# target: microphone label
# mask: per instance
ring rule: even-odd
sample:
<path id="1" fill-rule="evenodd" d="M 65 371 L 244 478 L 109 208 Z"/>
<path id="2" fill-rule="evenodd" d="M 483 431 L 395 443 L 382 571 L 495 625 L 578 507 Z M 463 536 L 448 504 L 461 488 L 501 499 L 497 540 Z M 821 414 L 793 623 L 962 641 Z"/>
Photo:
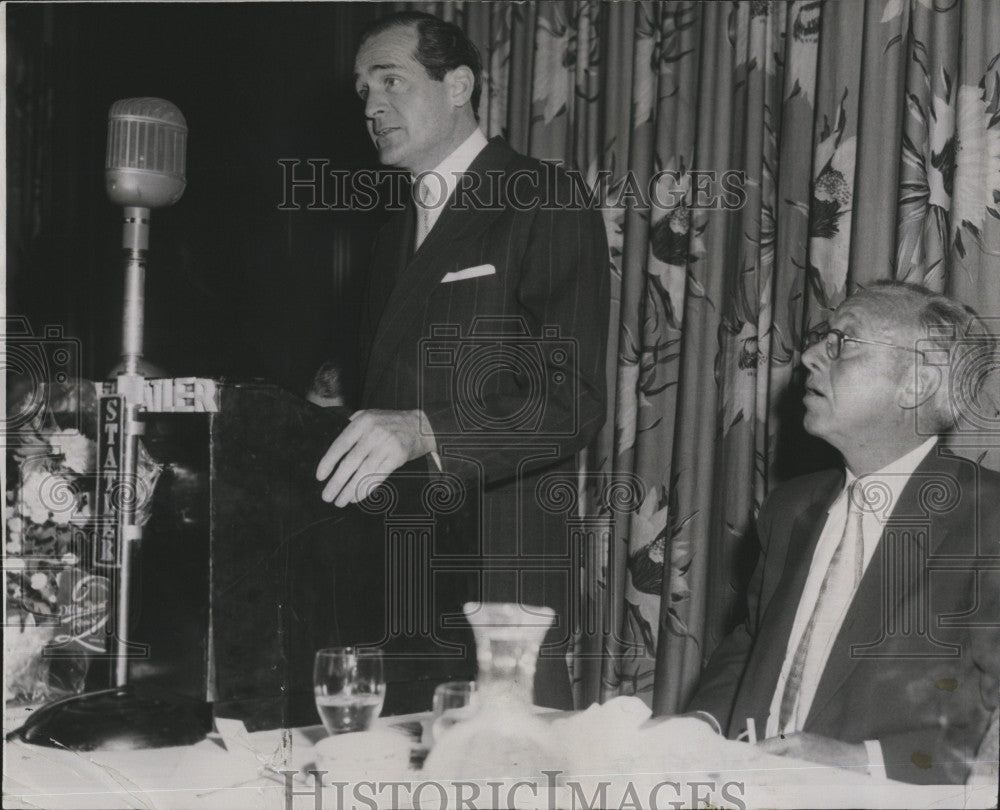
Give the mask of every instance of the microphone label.
<path id="1" fill-rule="evenodd" d="M 100 523 L 93 554 L 94 563 L 108 566 L 116 564 L 119 534 L 119 524 L 117 517 L 121 504 L 123 485 L 127 484 L 123 479 L 123 456 L 124 398 L 118 395 L 100 396 L 97 456 L 97 489 L 96 493 L 97 513 L 105 517 Z"/>

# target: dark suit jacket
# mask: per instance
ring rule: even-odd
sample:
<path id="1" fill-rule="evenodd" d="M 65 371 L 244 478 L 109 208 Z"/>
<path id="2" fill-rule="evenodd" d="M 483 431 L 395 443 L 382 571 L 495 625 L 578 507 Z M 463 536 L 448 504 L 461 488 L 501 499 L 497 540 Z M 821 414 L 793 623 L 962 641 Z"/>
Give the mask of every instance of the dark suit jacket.
<path id="1" fill-rule="evenodd" d="M 363 321 L 363 408 L 421 409 L 428 415 L 447 480 L 462 482 L 463 504 L 438 532 L 452 536 L 448 549 L 477 568 L 475 597 L 488 601 L 515 601 L 554 607 L 559 625 L 547 638 L 557 646 L 539 672 L 555 668 L 551 678 L 536 677 L 536 701 L 568 708 L 571 702 L 563 655 L 570 633 L 569 582 L 576 575 L 567 535 L 567 508 L 535 491 L 544 475 L 555 473 L 572 482 L 575 454 L 592 440 L 605 420 L 609 266 L 605 229 L 600 212 L 572 203 L 573 191 L 565 174 L 514 152 L 501 138 L 493 138 L 470 166 L 461 188 L 472 193 L 456 193 L 419 249 L 413 254 L 414 220 L 413 206 L 391 218 L 377 236 Z M 484 265 L 496 268 L 492 274 L 443 282 L 447 274 Z M 435 476 L 438 469 L 429 462 L 424 465 Z M 430 608 L 439 617 L 442 604 Z"/>
<path id="2" fill-rule="evenodd" d="M 872 739 L 880 742 L 890 778 L 921 783 L 961 783 L 998 701 L 1000 678 L 1000 611 L 997 580 L 1000 561 L 1000 476 L 936 447 L 917 469 L 902 492 L 834 644 L 803 730 L 853 743 Z M 763 734 L 800 598 L 827 510 L 844 486 L 843 471 L 828 471 L 798 478 L 775 490 L 762 506 L 757 520 L 762 553 L 749 587 L 747 622 L 723 640 L 709 661 L 689 708 L 711 712 L 734 739 L 753 717 L 759 735 Z"/>

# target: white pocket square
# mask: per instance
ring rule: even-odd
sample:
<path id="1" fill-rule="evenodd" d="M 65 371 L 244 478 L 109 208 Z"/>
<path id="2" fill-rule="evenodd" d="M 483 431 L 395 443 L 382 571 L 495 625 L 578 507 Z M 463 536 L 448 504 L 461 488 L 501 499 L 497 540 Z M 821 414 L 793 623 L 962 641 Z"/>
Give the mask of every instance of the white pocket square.
<path id="1" fill-rule="evenodd" d="M 494 265 L 490 264 L 484 264 L 448 273 L 441 278 L 441 283 L 448 283 L 483 276 L 492 275 L 496 273 L 496 269 Z"/>

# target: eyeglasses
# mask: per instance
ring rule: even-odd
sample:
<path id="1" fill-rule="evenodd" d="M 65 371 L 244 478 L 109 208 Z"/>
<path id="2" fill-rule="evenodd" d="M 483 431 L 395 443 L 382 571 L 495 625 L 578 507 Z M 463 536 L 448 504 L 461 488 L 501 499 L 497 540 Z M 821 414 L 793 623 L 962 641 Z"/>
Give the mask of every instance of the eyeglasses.
<path id="1" fill-rule="evenodd" d="M 912 351 L 923 357 L 923 352 L 917 349 L 886 342 L 859 338 L 847 335 L 842 331 L 825 327 L 820 327 L 806 334 L 804 342 L 806 350 L 823 340 L 825 351 L 829 359 L 834 360 L 839 359 L 845 342 L 881 346 L 907 351 Z"/>

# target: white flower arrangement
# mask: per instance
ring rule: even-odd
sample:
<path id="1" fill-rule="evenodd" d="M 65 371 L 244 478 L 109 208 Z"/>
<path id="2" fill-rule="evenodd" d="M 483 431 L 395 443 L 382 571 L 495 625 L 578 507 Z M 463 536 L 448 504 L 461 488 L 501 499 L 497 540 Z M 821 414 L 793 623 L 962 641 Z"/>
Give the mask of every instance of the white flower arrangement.
<path id="1" fill-rule="evenodd" d="M 92 524 L 97 442 L 75 428 L 61 429 L 57 422 L 60 413 L 57 408 L 40 416 L 33 430 L 19 433 L 14 457 L 19 463 L 15 474 L 10 476 L 4 507 L 5 541 L 6 621 L 4 636 L 5 700 L 37 702 L 82 690 L 90 654 L 104 650 L 108 602 L 108 571 L 90 571 L 84 561 L 90 559 L 88 524 Z M 141 500 L 137 508 L 139 521 L 148 519 L 153 490 L 161 469 L 139 444 L 139 473 Z M 97 400 L 86 382 L 61 394 L 87 418 L 96 412 Z M 49 660 L 43 651 L 53 645 L 59 646 L 59 655 Z M 96 430 L 93 418 L 82 421 Z"/>

